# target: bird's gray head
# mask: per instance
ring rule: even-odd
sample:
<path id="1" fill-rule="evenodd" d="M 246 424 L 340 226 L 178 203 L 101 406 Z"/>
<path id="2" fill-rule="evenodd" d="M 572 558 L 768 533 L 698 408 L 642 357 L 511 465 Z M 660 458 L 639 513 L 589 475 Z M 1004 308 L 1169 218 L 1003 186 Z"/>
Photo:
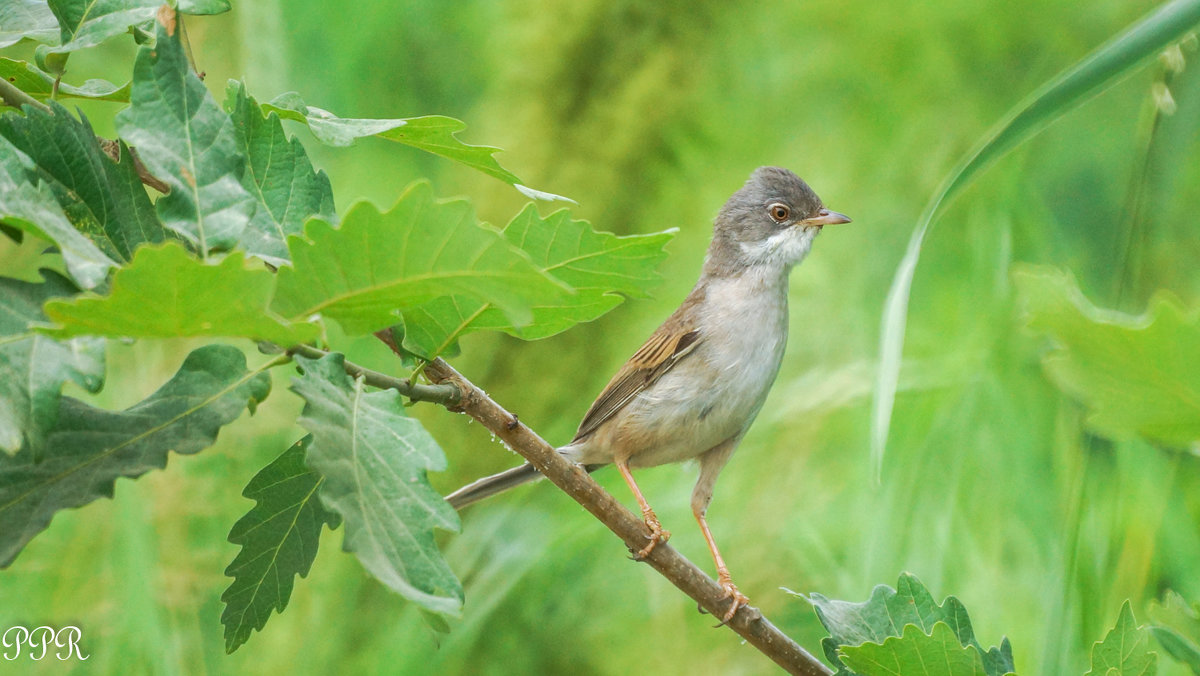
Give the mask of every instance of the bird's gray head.
<path id="1" fill-rule="evenodd" d="M 746 184 L 725 203 L 714 222 L 714 233 L 705 266 L 706 273 L 723 276 L 735 275 L 750 267 L 767 266 L 785 271 L 801 261 L 809 251 L 812 242 L 823 226 L 851 222 L 848 217 L 824 208 L 820 199 L 806 183 L 789 170 L 777 167 L 760 167 L 753 172 Z"/>

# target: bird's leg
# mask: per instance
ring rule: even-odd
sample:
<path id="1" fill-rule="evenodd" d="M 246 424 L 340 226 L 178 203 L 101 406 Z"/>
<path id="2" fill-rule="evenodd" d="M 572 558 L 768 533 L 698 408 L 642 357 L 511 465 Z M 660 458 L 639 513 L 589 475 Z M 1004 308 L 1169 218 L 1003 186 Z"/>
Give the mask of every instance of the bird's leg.
<path id="1" fill-rule="evenodd" d="M 732 581 L 731 575 L 719 551 L 705 518 L 705 512 L 697 509 L 694 513 L 714 560 L 718 574 L 718 583 L 725 592 L 725 598 L 730 598 L 732 602 L 730 608 L 722 618 L 722 624 L 729 622 L 740 608 L 748 603 L 749 599 L 741 593 Z"/>
<path id="2" fill-rule="evenodd" d="M 665 542 L 670 538 L 670 533 L 662 528 L 661 524 L 639 488 L 632 475 L 626 460 L 621 460 L 614 463 L 631 490 L 638 502 L 642 512 L 645 523 L 650 530 L 650 534 L 647 536 L 650 541 L 645 547 L 633 554 L 633 559 L 637 561 L 645 559 L 653 550 L 659 542 Z"/>
<path id="3" fill-rule="evenodd" d="M 725 598 L 731 599 L 731 606 L 722 618 L 722 624 L 729 622 L 740 608 L 748 603 L 748 598 L 740 592 L 733 583 L 728 569 L 718 549 L 705 518 L 707 508 L 711 501 L 713 489 L 717 476 L 737 445 L 741 435 L 731 438 L 709 450 L 700 456 L 700 475 L 692 495 L 691 506 L 714 560 L 718 574 L 718 583 L 725 592 Z"/>

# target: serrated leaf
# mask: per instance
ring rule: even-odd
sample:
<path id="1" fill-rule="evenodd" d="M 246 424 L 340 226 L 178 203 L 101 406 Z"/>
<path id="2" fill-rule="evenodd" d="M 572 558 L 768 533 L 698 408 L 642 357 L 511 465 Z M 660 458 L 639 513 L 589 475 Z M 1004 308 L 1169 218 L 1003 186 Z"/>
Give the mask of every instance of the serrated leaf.
<path id="1" fill-rule="evenodd" d="M 328 222 L 337 222 L 330 181 L 324 172 L 315 171 L 299 139 L 287 137 L 278 116 L 273 113 L 264 116 L 257 102 L 246 94 L 244 84 L 231 80 L 227 88 L 226 106 L 233 121 L 238 150 L 247 159 L 241 184 L 257 200 L 257 207 L 240 240 L 241 248 L 279 267 L 290 262 L 287 246 L 287 237 L 303 233 L 304 223 L 311 217 L 318 217 Z"/>
<path id="2" fill-rule="evenodd" d="M 940 621 L 934 624 L 930 634 L 923 633 L 916 625 L 905 625 L 901 637 L 892 636 L 880 643 L 864 643 L 860 645 L 843 647 L 841 653 L 843 662 L 856 673 L 866 676 L 987 676 L 979 651 L 975 647 L 962 645 L 949 625 Z"/>
<path id="3" fill-rule="evenodd" d="M 1122 606 L 1116 625 L 1108 633 L 1104 640 L 1093 644 L 1091 668 L 1084 676 L 1153 676 L 1156 672 L 1157 654 L 1150 650 L 1148 637 L 1145 629 L 1137 625 L 1131 610 L 1130 604 L 1127 600 Z"/>
<path id="4" fill-rule="evenodd" d="M 170 186 L 171 191 L 157 200 L 157 212 L 164 224 L 194 245 L 203 258 L 212 250 L 228 250 L 238 242 L 255 208 L 254 200 L 241 184 L 244 159 L 238 152 L 233 124 L 188 65 L 178 34 L 173 34 L 161 23 L 156 23 L 156 45 L 140 47 L 135 62 L 130 107 L 116 115 L 117 129 L 122 138 L 137 149 L 143 162 L 152 174 Z"/>
<path id="5" fill-rule="evenodd" d="M 78 338 L 61 342 L 33 333 L 29 326 L 45 320 L 41 307 L 48 298 L 73 296 L 78 290 L 70 281 L 54 272 L 43 271 L 44 282 L 36 284 L 0 277 L 0 450 L 13 455 L 26 445 L 36 449 L 44 446 L 45 435 L 53 428 L 58 418 L 61 390 L 64 382 L 71 381 L 92 392 L 99 391 L 103 384 L 104 370 L 104 340 L 94 338 Z"/>
<path id="6" fill-rule="evenodd" d="M 1008 639 L 1002 640 L 1001 645 L 985 651 L 976 639 L 965 607 L 954 596 L 948 596 L 940 606 L 916 577 L 906 573 L 899 578 L 896 590 L 882 584 L 875 587 L 869 599 L 861 603 L 832 600 L 814 592 L 808 596 L 822 624 L 832 634 L 821 642 L 827 658 L 839 668 L 838 675 L 850 674 L 839 659 L 839 650 L 845 647 L 871 643 L 882 644 L 888 637 L 901 636 L 904 625 L 914 625 L 924 633 L 931 632 L 935 624 L 942 621 L 952 627 L 960 645 L 973 647 L 980 653 L 987 676 L 1001 676 L 1013 671 L 1013 659 Z"/>
<path id="7" fill-rule="evenodd" d="M 661 279 L 655 271 L 667 254 L 662 248 L 673 235 L 670 231 L 656 234 L 621 236 L 595 230 L 585 221 L 571 219 L 567 210 L 560 210 L 542 220 L 533 204 L 529 204 L 504 228 L 503 237 L 513 246 L 525 252 L 539 269 L 565 282 L 575 289 L 575 294 L 562 294 L 551 304 L 542 304 L 533 308 L 533 321 L 526 327 L 515 326 L 501 312 L 484 302 L 464 296 L 445 296 L 404 313 L 404 348 L 430 359 L 452 349 L 459 336 L 471 331 L 496 330 L 529 340 L 548 337 L 582 322 L 593 320 L 620 304 L 624 296 L 645 297 L 647 288 Z"/>
<path id="8" fill-rule="evenodd" d="M 7 0 L 0 4 L 0 48 L 14 44 L 24 38 L 32 39 L 43 43 L 56 42 L 60 33 L 58 22 L 45 0 Z"/>
<path id="9" fill-rule="evenodd" d="M 444 295 L 462 294 L 495 305 L 516 325 L 526 325 L 532 320 L 532 308 L 560 297 L 564 285 L 538 270 L 522 252 L 509 245 L 498 232 L 477 223 L 470 205 L 463 200 L 435 201 L 430 184 L 420 181 L 409 188 L 390 211 L 382 213 L 366 202 L 353 206 L 337 228 L 318 219 L 308 222 L 305 239 L 290 237 L 289 250 L 294 265 L 280 269 L 274 307 L 281 315 L 297 321 L 320 315 L 336 319 L 349 334 L 365 334 L 395 324 L 398 313 Z"/>
<path id="10" fill-rule="evenodd" d="M 42 102 L 51 98 L 55 77 L 27 62 L 0 56 L 0 79 L 7 80 L 25 93 Z M 101 79 L 90 79 L 77 87 L 64 82 L 59 85 L 58 98 L 80 98 L 118 102 L 129 102 L 130 83 L 120 86 Z"/>
<path id="11" fill-rule="evenodd" d="M 1183 448 L 1200 441 L 1200 312 L 1185 312 L 1178 300 L 1165 292 L 1153 296 L 1144 315 L 1136 317 L 1097 308 L 1083 296 L 1070 273 L 1048 267 L 1020 266 L 1013 272 L 1015 286 L 1028 314 L 1030 328 L 1049 335 L 1058 347 L 1042 360 L 1050 379 L 1068 394 L 1086 404 L 1089 409 L 1088 424 L 1098 433 L 1119 439 L 1139 434 L 1156 443 Z"/>
<path id="12" fill-rule="evenodd" d="M 924 240 L 943 208 L 999 159 L 1071 111 L 1183 38 L 1200 23 L 1200 0 L 1173 0 L 1163 4 L 1028 95 L 985 134 L 979 142 L 946 177 L 924 209 L 910 238 L 903 258 L 897 267 L 885 301 L 880 340 L 880 364 L 873 394 L 871 429 L 871 453 L 877 476 L 882 470 L 883 456 L 899 379 L 911 287 Z"/>
<path id="13" fill-rule="evenodd" d="M 175 241 L 156 246 L 144 246 L 136 252 L 132 261 L 113 276 L 109 294 L 103 297 L 92 294 L 46 304 L 46 314 L 56 327 L 41 329 L 46 334 L 61 337 L 84 335 L 163 338 L 193 336 L 243 337 L 271 341 L 287 347 L 316 338 L 318 328 L 312 324 L 289 323 L 274 315 L 268 308 L 276 277 L 267 270 L 247 267 L 250 262 L 235 252 L 212 264 L 198 260 Z"/>
<path id="14" fill-rule="evenodd" d="M 316 556 L 323 524 L 335 529 L 340 523 L 340 517 L 323 506 L 316 493 L 325 479 L 305 466 L 305 455 L 314 437 L 307 435 L 256 474 L 242 493 L 244 497 L 255 500 L 257 504 L 233 526 L 228 538 L 231 543 L 241 545 L 241 549 L 224 574 L 235 579 L 220 598 L 226 605 L 222 615 L 226 652 L 231 653 L 248 640 L 252 631 L 263 629 L 273 610 L 282 613 L 289 601 L 295 575 L 306 577 Z"/>
<path id="15" fill-rule="evenodd" d="M 60 27 L 60 44 L 50 50 L 59 53 L 73 51 L 97 45 L 112 37 L 126 33 L 133 26 L 146 23 L 154 19 L 156 11 L 163 4 L 162 0 L 48 0 L 49 7 L 57 19 Z"/>
<path id="16" fill-rule="evenodd" d="M 247 372 L 242 352 L 229 346 L 211 345 L 192 351 L 173 378 L 145 400 L 121 412 L 102 410 L 68 397 L 62 397 L 57 426 L 47 436 L 41 462 L 33 463 L 33 452 L 28 448 L 12 457 L 0 455 L 0 524 L 0 567 L 6 567 L 35 535 L 45 529 L 57 511 L 82 506 L 100 497 L 112 497 L 117 477 L 135 478 L 152 469 L 164 468 L 169 451 L 190 455 L 214 444 L 219 428 L 239 417 L 246 408 L 266 398 L 271 380 L 265 372 Z"/>
<path id="17" fill-rule="evenodd" d="M 121 162 L 115 162 L 102 150 L 87 119 L 78 120 L 59 104 L 53 102 L 49 111 L 27 108 L 25 117 L 10 115 L 0 116 L 0 134 L 36 163 L 38 177 L 50 187 L 71 224 L 100 248 L 106 256 L 122 262 L 128 261 L 137 247 L 145 243 L 162 242 L 166 234 L 142 185 L 127 148 L 121 147 Z"/>
<path id="18" fill-rule="evenodd" d="M 386 119 L 365 119 L 341 118 L 328 111 L 306 104 L 297 92 L 288 92 L 263 105 L 264 111 L 277 113 L 281 118 L 304 123 L 318 140 L 335 147 L 348 146 L 360 138 L 372 136 L 401 143 L 463 164 L 511 185 L 531 199 L 573 201 L 565 197 L 527 188 L 516 175 L 502 167 L 494 157 L 499 148 L 465 144 L 455 136 L 466 128 L 466 124 L 454 118 L 437 115 L 408 118 Z"/>
<path id="19" fill-rule="evenodd" d="M 343 516 L 346 528 L 344 548 L 354 553 L 373 576 L 398 593 L 435 614 L 458 616 L 463 598 L 462 588 L 436 546 L 433 529 L 459 531 L 460 523 L 456 512 L 429 484 L 426 473 L 445 469 L 445 455 L 417 420 L 406 416 L 399 393 L 393 391 L 367 392 L 362 380 L 352 380 L 345 374 L 342 354 L 333 354 L 316 361 L 298 357 L 304 375 L 294 379 L 292 388 L 306 403 L 298 423 L 314 436 L 308 452 L 308 464 L 326 479 L 319 493 L 326 506 Z"/>
<path id="20" fill-rule="evenodd" d="M 1149 614 L 1153 624 L 1149 626 L 1149 631 L 1171 657 L 1185 665 L 1196 675 L 1200 676 L 1200 604 L 1189 604 L 1176 592 L 1168 590 L 1162 603 L 1154 602 L 1149 609 Z"/>
<path id="21" fill-rule="evenodd" d="M 27 231 L 56 244 L 61 252 L 68 271 L 76 282 L 84 288 L 92 288 L 103 282 L 109 270 L 116 264 L 91 241 L 74 228 L 64 213 L 50 187 L 36 178 L 36 167 L 32 160 L 6 139 L 0 136 L 0 223 Z"/>

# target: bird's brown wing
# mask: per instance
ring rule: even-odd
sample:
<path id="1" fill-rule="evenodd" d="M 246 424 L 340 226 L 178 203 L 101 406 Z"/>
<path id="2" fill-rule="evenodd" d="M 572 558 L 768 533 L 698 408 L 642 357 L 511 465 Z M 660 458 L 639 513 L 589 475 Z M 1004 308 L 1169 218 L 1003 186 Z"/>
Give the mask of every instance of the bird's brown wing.
<path id="1" fill-rule="evenodd" d="M 694 350 L 701 341 L 700 331 L 677 321 L 678 313 L 656 331 L 611 380 L 592 405 L 583 419 L 572 443 L 580 440 L 589 435 Z"/>

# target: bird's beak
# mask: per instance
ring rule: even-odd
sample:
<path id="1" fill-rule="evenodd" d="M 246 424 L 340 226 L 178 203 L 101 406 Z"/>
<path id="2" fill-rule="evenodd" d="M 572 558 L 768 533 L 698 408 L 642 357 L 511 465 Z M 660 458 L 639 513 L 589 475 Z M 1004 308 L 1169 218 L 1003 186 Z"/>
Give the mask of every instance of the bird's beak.
<path id="1" fill-rule="evenodd" d="M 818 216 L 800 221 L 800 225 L 811 226 L 817 226 L 832 225 L 850 223 L 851 219 L 844 214 L 826 209 L 820 209 Z"/>

